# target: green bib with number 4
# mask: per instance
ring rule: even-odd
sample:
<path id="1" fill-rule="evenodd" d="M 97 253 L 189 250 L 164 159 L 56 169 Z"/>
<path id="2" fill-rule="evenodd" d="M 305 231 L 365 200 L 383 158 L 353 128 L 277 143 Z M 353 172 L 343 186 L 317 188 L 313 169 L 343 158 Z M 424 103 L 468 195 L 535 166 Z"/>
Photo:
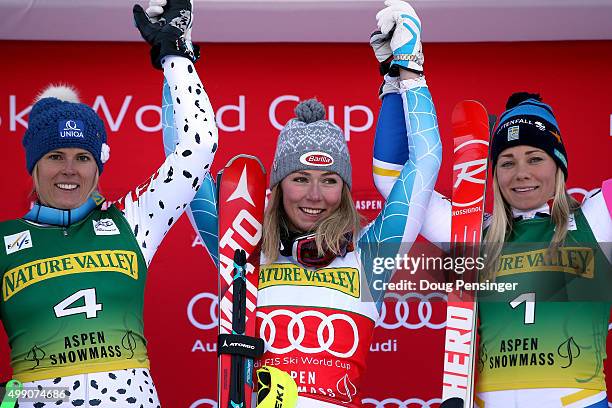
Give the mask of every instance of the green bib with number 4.
<path id="1" fill-rule="evenodd" d="M 11 349 L 11 363 L 15 379 L 25 382 L 93 372 L 110 371 L 129 368 L 148 368 L 149 364 L 143 332 L 143 309 L 144 291 L 147 269 L 144 259 L 129 225 L 118 209 L 111 205 L 107 210 L 95 209 L 87 218 L 66 228 L 35 225 L 20 219 L 0 223 L 0 233 L 4 238 L 4 250 L 0 252 L 0 269 L 2 280 L 0 303 L 0 316 L 8 336 Z"/>

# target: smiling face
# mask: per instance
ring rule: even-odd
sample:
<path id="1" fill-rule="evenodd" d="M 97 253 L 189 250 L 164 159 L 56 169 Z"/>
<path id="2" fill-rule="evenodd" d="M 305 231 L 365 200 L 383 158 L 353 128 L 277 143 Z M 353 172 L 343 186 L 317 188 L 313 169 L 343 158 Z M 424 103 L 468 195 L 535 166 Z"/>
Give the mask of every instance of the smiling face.
<path id="1" fill-rule="evenodd" d="M 97 181 L 98 169 L 96 162 L 93 157 L 88 151 L 78 148 L 60 148 L 46 153 L 37 163 L 33 174 L 36 192 L 41 203 L 48 206 L 60 209 L 75 209 L 87 200 L 94 188 Z"/>
<path id="2" fill-rule="evenodd" d="M 496 176 L 502 194 L 505 200 L 513 207 L 520 210 L 533 210 L 541 206 L 554 196 L 555 188 L 555 178 L 557 170 L 557 166 L 553 159 L 542 150 L 531 146 L 521 145 L 504 150 L 500 155 L 496 164 Z"/>
<path id="3" fill-rule="evenodd" d="M 307 170 L 291 173 L 279 183 L 283 193 L 283 208 L 288 217 L 292 227 L 301 232 L 311 231 L 317 223 L 332 214 L 340 205 L 343 186 L 343 181 L 338 174 L 317 170 Z"/>

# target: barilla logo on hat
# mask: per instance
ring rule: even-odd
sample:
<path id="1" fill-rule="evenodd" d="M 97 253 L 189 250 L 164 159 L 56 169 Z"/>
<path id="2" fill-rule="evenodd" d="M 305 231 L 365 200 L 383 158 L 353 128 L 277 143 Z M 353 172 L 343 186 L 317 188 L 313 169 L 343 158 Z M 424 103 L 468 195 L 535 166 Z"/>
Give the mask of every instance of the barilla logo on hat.
<path id="1" fill-rule="evenodd" d="M 313 152 L 308 152 L 304 154 L 300 158 L 300 162 L 308 166 L 322 166 L 320 167 L 330 166 L 335 162 L 332 156 L 324 152 L 312 151 Z"/>
<path id="2" fill-rule="evenodd" d="M 513 126 L 509 128 L 508 127 L 507 136 L 508 134 L 507 141 L 518 140 L 519 138 L 519 126 Z"/>
<path id="3" fill-rule="evenodd" d="M 69 119 L 65 119 L 58 122 L 59 137 L 63 138 L 84 138 L 83 130 L 84 126 L 82 121 Z"/>

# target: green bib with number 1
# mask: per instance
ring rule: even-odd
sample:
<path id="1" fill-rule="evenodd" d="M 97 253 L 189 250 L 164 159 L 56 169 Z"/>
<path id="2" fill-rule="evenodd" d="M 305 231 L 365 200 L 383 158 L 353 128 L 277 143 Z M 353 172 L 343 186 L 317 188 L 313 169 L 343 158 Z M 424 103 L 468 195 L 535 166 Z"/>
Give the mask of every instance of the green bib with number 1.
<path id="1" fill-rule="evenodd" d="M 606 390 L 603 368 L 605 358 L 612 283 L 612 270 L 580 209 L 571 216 L 568 233 L 564 246 L 555 254 L 547 251 L 554 232 L 554 225 L 549 217 L 514 222 L 513 230 L 506 242 L 499 262 L 496 281 L 518 283 L 515 290 L 502 293 L 494 292 L 479 292 L 480 335 L 478 392 L 533 388 L 577 388 L 595 390 Z"/>

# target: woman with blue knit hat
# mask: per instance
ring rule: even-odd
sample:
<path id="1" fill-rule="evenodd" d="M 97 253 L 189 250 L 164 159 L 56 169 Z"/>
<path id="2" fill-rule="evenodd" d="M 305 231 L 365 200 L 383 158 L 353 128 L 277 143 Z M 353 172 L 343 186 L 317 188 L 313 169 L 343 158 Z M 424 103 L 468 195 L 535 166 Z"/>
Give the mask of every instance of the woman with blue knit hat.
<path id="1" fill-rule="evenodd" d="M 278 136 L 275 154 L 270 171 L 270 195 L 264 218 L 262 251 L 257 302 L 256 332 L 265 342 L 265 352 L 254 366 L 269 365 L 292 375 L 298 386 L 297 408 L 361 407 L 360 390 L 373 331 L 380 316 L 383 297 L 395 268 L 372 268 L 377 259 L 391 257 L 408 250 L 418 234 L 437 176 L 441 160 L 441 148 L 435 114 L 425 79 L 417 73 L 406 71 L 402 74 L 401 93 L 407 108 L 405 119 L 410 125 L 410 158 L 399 166 L 397 180 L 379 216 L 363 229 L 351 195 L 352 167 L 346 140 L 340 128 L 325 118 L 326 107 L 314 99 L 303 101 L 295 109 L 296 117 L 288 121 Z M 215 190 L 212 178 L 207 177 L 191 206 L 195 224 L 213 260 L 218 263 L 218 243 L 212 226 L 216 225 Z M 414 30 L 395 29 L 395 41 L 403 46 L 404 64 L 423 60 L 420 48 L 420 22 Z M 413 10 L 406 21 L 419 21 Z M 172 144 L 172 134 L 166 134 L 165 144 Z M 263 406 L 274 406 L 273 402 L 263 400 Z"/>
<path id="2" fill-rule="evenodd" d="M 487 223 L 484 240 L 488 263 L 483 278 L 517 284 L 517 291 L 482 293 L 479 303 L 480 329 L 480 354 L 476 401 L 479 406 L 506 407 L 607 407 L 606 385 L 603 370 L 611 302 L 609 292 L 612 285 L 612 251 L 609 245 L 612 239 L 612 223 L 600 190 L 580 204 L 567 193 L 568 159 L 559 128 L 550 106 L 543 102 L 539 95 L 521 92 L 511 96 L 493 134 L 490 148 L 493 173 L 493 212 Z"/>
<path id="3" fill-rule="evenodd" d="M 581 204 L 567 194 L 568 157 L 553 110 L 538 94 L 521 92 L 511 95 L 493 133 L 490 148 L 492 175 L 493 213 L 485 219 L 484 253 L 488 257 L 481 280 L 518 284 L 515 290 L 503 292 L 479 292 L 479 351 L 475 403 L 480 408 L 543 407 L 608 407 L 603 369 L 610 313 L 612 280 L 612 223 L 602 192 L 598 191 Z M 375 142 L 374 179 L 382 195 L 388 194 L 388 185 L 395 181 L 395 176 L 388 171 L 407 159 L 406 124 L 394 119 L 402 114 L 395 78 L 388 75 L 382 88 L 383 105 Z M 420 233 L 427 239 L 445 249 L 451 240 L 451 203 L 434 191 Z M 388 40 L 378 36 L 372 43 L 377 57 L 384 56 L 383 48 L 394 49 Z M 400 10 L 402 1 L 391 0 Z"/>
<path id="4" fill-rule="evenodd" d="M 157 393 L 149 372 L 149 362 L 143 330 L 143 302 L 147 268 L 163 238 L 180 216 L 199 188 L 214 157 L 218 141 L 214 113 L 193 65 L 198 51 L 187 40 L 191 24 L 191 3 L 186 0 L 168 2 L 163 11 L 164 20 L 150 21 L 140 6 L 133 7 L 136 25 L 146 40 L 152 45 L 151 56 L 153 64 L 162 71 L 172 90 L 178 139 L 174 150 L 149 179 L 114 203 L 108 203 L 98 191 L 98 180 L 111 153 L 103 121 L 90 107 L 79 102 L 74 91 L 66 87 L 47 89 L 36 101 L 29 116 L 29 126 L 23 138 L 27 168 L 33 180 L 37 203 L 23 218 L 0 223 L 0 232 L 4 237 L 4 250 L 0 254 L 0 270 L 2 274 L 2 296 L 0 300 L 0 316 L 9 338 L 13 376 L 29 390 L 49 390 L 46 398 L 36 394 L 33 402 L 19 401 L 20 407 L 160 407 Z"/>

